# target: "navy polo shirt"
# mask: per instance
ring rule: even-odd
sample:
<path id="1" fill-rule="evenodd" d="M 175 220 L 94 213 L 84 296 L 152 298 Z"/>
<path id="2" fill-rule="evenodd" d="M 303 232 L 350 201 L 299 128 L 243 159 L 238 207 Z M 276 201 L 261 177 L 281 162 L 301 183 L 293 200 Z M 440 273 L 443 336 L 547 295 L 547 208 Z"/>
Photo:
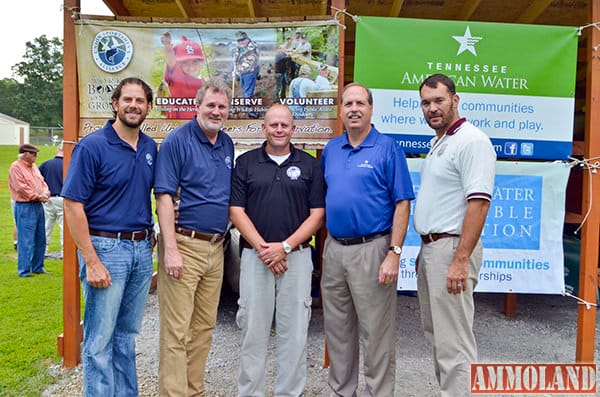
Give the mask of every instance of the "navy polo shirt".
<path id="1" fill-rule="evenodd" d="M 330 234 L 339 238 L 353 238 L 391 230 L 396 203 L 403 200 L 411 200 L 415 197 L 407 164 L 404 153 L 393 138 L 380 133 L 372 126 L 370 132 L 361 144 L 355 147 L 350 144 L 346 133 L 331 140 L 324 149 L 322 159 L 323 172 L 327 186 L 326 203 L 326 223 Z"/>
<path id="2" fill-rule="evenodd" d="M 169 133 L 161 145 L 157 160 L 156 179 L 154 189 L 155 194 L 168 194 L 176 198 L 178 205 L 175 216 L 176 223 L 189 229 L 209 233 L 225 233 L 229 218 L 228 210 L 231 187 L 231 179 L 234 151 L 233 143 L 230 137 L 222 131 L 218 131 L 218 136 L 214 146 L 207 138 L 194 117 L 193 119 Z"/>
<path id="3" fill-rule="evenodd" d="M 307 153 L 297 149 L 292 144 L 290 156 L 280 166 L 267 156 L 264 142 L 262 147 L 245 153 L 237 159 L 232 184 L 231 206 L 244 207 L 247 214 L 262 237 L 268 242 L 283 241 L 293 233 L 308 218 L 311 208 L 324 208 L 325 189 L 323 177 L 319 162 Z"/>
<path id="4" fill-rule="evenodd" d="M 102 128 L 82 138 L 74 148 L 61 195 L 66 198 L 83 203 L 90 229 L 112 232 L 138 231 L 152 226 L 151 191 L 154 180 L 154 168 L 157 151 L 156 144 L 151 138 L 140 132 L 136 150 L 120 138 L 112 127 L 113 119 Z"/>
<path id="5" fill-rule="evenodd" d="M 51 196 L 56 196 L 60 195 L 63 185 L 63 157 L 56 156 L 52 159 L 48 160 L 41 164 L 39 168 L 40 172 L 44 178 L 46 183 L 49 188 Z"/>

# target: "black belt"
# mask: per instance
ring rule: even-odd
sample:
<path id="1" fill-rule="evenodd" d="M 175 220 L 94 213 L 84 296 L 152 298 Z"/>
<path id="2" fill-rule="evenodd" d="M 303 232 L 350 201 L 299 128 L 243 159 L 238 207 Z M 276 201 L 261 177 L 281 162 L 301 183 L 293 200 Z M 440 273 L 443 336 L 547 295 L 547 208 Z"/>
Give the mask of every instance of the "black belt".
<path id="1" fill-rule="evenodd" d="M 338 242 L 343 245 L 354 245 L 369 242 L 377 238 L 386 236 L 390 234 L 389 229 L 388 231 L 376 233 L 371 234 L 359 237 L 347 238 L 339 238 L 332 236 L 331 237 Z"/>
<path id="2" fill-rule="evenodd" d="M 193 238 L 211 242 L 212 243 L 216 243 L 224 239 L 224 235 L 216 233 L 214 234 L 206 233 L 189 229 L 175 224 L 175 232 Z"/>
<path id="3" fill-rule="evenodd" d="M 292 248 L 292 252 L 297 251 L 301 248 L 305 249 L 310 247 L 310 244 L 305 242 L 306 243 L 303 243 L 293 249 Z M 242 247 L 242 248 L 246 248 L 253 249 L 253 248 L 247 241 L 243 240 Z"/>
<path id="4" fill-rule="evenodd" d="M 455 237 L 459 237 L 461 236 L 457 234 L 445 233 L 432 233 L 425 235 L 421 235 L 422 242 L 425 244 L 431 243 L 443 238 Z"/>
<path id="5" fill-rule="evenodd" d="M 119 239 L 124 240 L 141 241 L 152 235 L 153 230 L 150 226 L 149 228 L 138 231 L 126 232 L 110 232 L 94 230 L 90 229 L 89 231 L 90 235 L 102 237 Z"/>

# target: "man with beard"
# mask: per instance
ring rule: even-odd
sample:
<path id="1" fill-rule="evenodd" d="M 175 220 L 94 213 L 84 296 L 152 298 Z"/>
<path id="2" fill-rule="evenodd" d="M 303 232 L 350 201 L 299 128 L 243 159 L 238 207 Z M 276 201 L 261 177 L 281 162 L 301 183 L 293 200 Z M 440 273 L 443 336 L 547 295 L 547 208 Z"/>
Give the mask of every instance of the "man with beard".
<path id="1" fill-rule="evenodd" d="M 436 74 L 427 78 L 420 86 L 421 106 L 426 121 L 436 133 L 421 171 L 421 182 L 415 208 L 414 221 L 415 230 L 421 235 L 422 243 L 418 259 L 418 294 L 425 337 L 433 346 L 435 372 L 443 397 L 470 396 L 470 364 L 477 360 L 477 348 L 473 330 L 474 303 L 473 291 L 477 283 L 479 270 L 482 264 L 482 248 L 480 237 L 490 203 L 494 183 L 496 154 L 487 135 L 458 115 L 459 98 L 453 81 L 445 75 Z"/>
<path id="2" fill-rule="evenodd" d="M 405 155 L 394 139 L 379 133 L 371 123 L 373 108 L 373 98 L 370 90 L 358 83 L 351 83 L 342 90 L 340 114 L 347 133 L 331 140 L 324 149 L 322 163 L 327 188 L 326 199 L 326 221 L 329 234 L 324 245 L 323 272 L 321 281 L 325 331 L 330 359 L 329 384 L 336 396 L 357 396 L 359 366 L 359 339 L 363 341 L 364 355 L 365 396 L 395 396 L 396 292 L 400 257 L 409 219 L 410 203 L 414 195 Z"/>
<path id="3" fill-rule="evenodd" d="M 160 229 L 158 281 L 159 285 L 160 330 L 159 391 L 160 396 L 205 396 L 204 381 L 205 365 L 211 344 L 213 331 L 216 325 L 216 317 L 223 275 L 223 237 L 227 229 L 234 149 L 232 139 L 221 130 L 227 118 L 232 91 L 221 81 L 214 79 L 206 82 L 197 92 L 197 114 L 193 119 L 169 133 L 161 145 L 157 163 L 155 191 Z"/>
<path id="4" fill-rule="evenodd" d="M 135 348 L 135 338 L 140 329 L 153 270 L 152 261 L 152 218 L 151 191 L 154 180 L 154 166 L 157 150 L 156 143 L 139 129 L 152 107 L 153 95 L 150 87 L 142 80 L 131 77 L 121 81 L 114 90 L 111 101 L 116 118 L 107 122 L 105 126 L 81 139 L 74 149 L 62 193 L 68 227 L 77 246 L 83 294 L 85 299 L 83 347 L 83 394 L 91 396 L 138 395 Z"/>

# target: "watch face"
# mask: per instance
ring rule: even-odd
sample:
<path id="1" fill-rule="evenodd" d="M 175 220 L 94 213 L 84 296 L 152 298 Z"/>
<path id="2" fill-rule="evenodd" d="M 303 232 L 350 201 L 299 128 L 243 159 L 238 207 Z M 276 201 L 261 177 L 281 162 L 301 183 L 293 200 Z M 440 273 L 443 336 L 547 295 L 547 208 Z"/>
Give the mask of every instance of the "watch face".
<path id="1" fill-rule="evenodd" d="M 402 252 L 402 248 L 398 246 L 394 246 L 389 248 L 396 254 L 400 255 Z"/>

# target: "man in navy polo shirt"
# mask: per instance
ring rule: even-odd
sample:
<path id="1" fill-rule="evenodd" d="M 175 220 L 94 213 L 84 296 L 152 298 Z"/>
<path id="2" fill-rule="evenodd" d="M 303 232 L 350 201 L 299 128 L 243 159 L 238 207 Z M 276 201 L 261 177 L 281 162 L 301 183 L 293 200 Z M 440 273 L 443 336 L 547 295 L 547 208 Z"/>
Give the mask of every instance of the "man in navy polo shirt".
<path id="1" fill-rule="evenodd" d="M 50 197 L 48 202 L 44 203 L 45 226 L 46 242 L 46 248 L 45 252 L 47 257 L 49 255 L 48 250 L 52 233 L 56 222 L 58 223 L 60 234 L 60 253 L 58 259 L 62 259 L 63 255 L 63 199 L 60 195 L 63 185 L 63 143 L 61 142 L 56 150 L 56 154 L 54 158 L 46 161 L 40 165 L 39 169 L 50 190 Z"/>
<path id="2" fill-rule="evenodd" d="M 68 226 L 78 250 L 82 287 L 85 300 L 83 350 L 82 354 L 84 387 L 83 395 L 90 396 L 138 395 L 135 353 L 135 338 L 140 329 L 153 270 L 152 261 L 152 234 L 151 191 L 154 179 L 154 165 L 157 152 L 156 143 L 139 129 L 152 107 L 153 91 L 144 81 L 132 77 L 122 80 L 116 87 L 111 98 L 115 119 L 107 122 L 105 126 L 81 139 L 74 149 L 62 192 Z"/>
<path id="3" fill-rule="evenodd" d="M 232 139 L 221 130 L 227 118 L 232 91 L 220 80 L 215 79 L 206 81 L 197 93 L 197 114 L 193 119 L 169 133 L 161 145 L 157 162 L 156 182 L 154 187 L 160 228 L 158 281 L 159 285 L 160 330 L 159 391 L 160 396 L 204 395 L 204 372 L 214 330 L 223 274 L 223 235 L 226 231 L 229 218 L 228 214 L 234 149 Z"/>
<path id="4" fill-rule="evenodd" d="M 275 396 L 302 396 L 306 380 L 307 334 L 311 311 L 311 278 L 313 268 L 309 243 L 312 236 L 321 226 L 324 218 L 324 200 L 325 188 L 321 169 L 317 160 L 308 154 L 295 148 L 290 142 L 295 127 L 291 111 L 287 106 L 275 104 L 267 111 L 262 128 L 266 141 L 261 148 L 247 152 L 238 158 L 233 176 L 230 217 L 243 237 L 242 246 L 239 308 L 236 321 L 242 330 L 241 366 L 238 381 L 239 396 L 264 396 L 267 349 L 274 311 L 276 320 L 277 340 L 276 366 L 277 370 L 274 392 Z"/>
<path id="5" fill-rule="evenodd" d="M 327 190 L 326 201 L 326 216 L 329 235 L 325 242 L 323 259 L 322 290 L 325 332 L 331 364 L 329 371 L 329 384 L 336 396 L 353 396 L 357 394 L 359 366 L 359 335 L 364 341 L 364 358 L 365 396 L 395 396 L 396 289 L 401 251 L 408 224 L 410 201 L 415 197 L 404 153 L 393 139 L 378 132 L 371 123 L 373 101 L 371 92 L 361 84 L 351 83 L 342 90 L 340 112 L 346 131 L 342 136 L 332 139 L 324 149 L 322 161 Z"/>

